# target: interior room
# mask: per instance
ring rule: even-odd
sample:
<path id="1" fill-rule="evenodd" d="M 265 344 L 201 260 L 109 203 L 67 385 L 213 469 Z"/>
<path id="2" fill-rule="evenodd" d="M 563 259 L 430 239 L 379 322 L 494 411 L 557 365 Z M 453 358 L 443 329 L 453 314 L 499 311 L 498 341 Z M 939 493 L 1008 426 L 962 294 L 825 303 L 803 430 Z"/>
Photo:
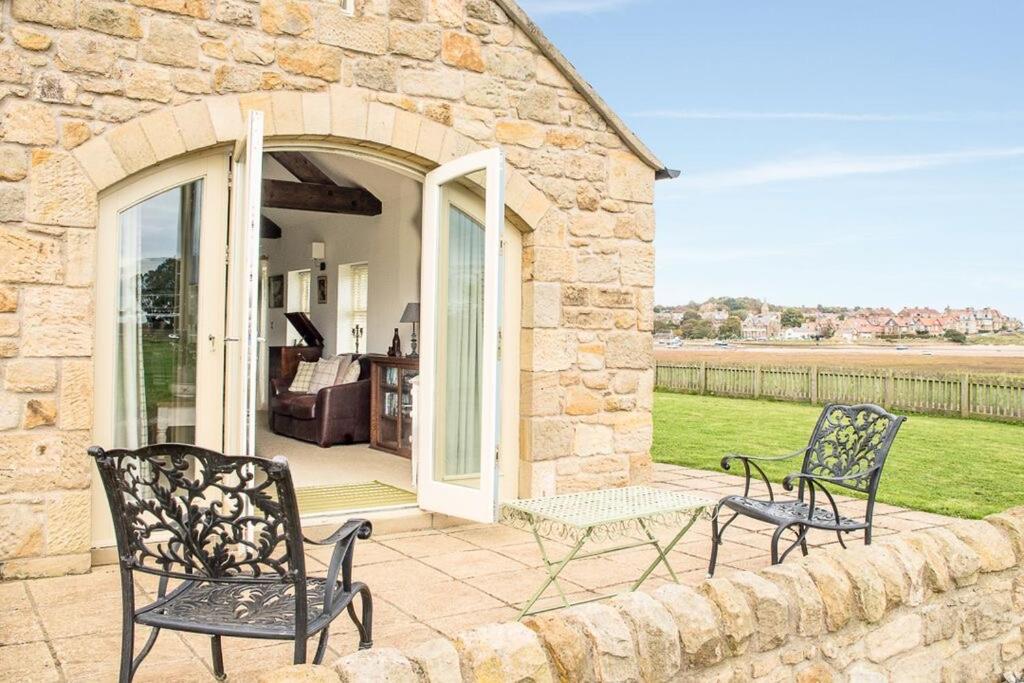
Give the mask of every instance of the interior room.
<path id="1" fill-rule="evenodd" d="M 398 172 L 370 161 L 335 153 L 282 151 L 265 154 L 261 240 L 261 344 L 256 451 L 262 457 L 286 456 L 299 492 L 300 510 L 307 516 L 349 510 L 414 505 L 411 452 L 412 390 L 418 369 L 414 332 L 418 329 L 422 184 Z"/>

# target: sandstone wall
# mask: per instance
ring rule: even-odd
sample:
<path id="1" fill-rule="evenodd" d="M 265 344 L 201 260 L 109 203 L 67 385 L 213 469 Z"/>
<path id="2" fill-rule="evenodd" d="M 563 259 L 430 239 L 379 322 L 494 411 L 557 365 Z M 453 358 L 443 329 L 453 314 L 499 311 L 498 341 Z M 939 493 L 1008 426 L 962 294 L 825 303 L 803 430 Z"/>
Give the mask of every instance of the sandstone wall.
<path id="1" fill-rule="evenodd" d="M 523 623 L 494 624 L 404 650 L 386 649 L 365 651 L 343 657 L 330 667 L 287 667 L 261 677 L 261 683 L 391 680 L 396 682 L 505 681 L 798 681 L 802 683 L 836 681 L 941 681 L 957 683 L 1022 680 L 1024 665 L 1024 507 L 985 519 L 904 535 L 877 545 L 818 553 L 784 565 L 707 580 L 694 588 L 667 584 L 649 594 L 635 593 L 526 619 Z"/>
<path id="2" fill-rule="evenodd" d="M 85 460 L 92 422 L 93 285 L 98 192 L 156 163 L 234 140 L 247 109 L 267 111 L 269 136 L 356 142 L 430 167 L 478 147 L 502 145 L 509 159 L 508 202 L 525 231 L 522 360 L 522 494 L 533 495 L 624 484 L 647 477 L 651 433 L 654 216 L 652 208 L 654 174 L 497 4 L 488 0 L 357 0 L 355 16 L 346 15 L 334 0 L 9 0 L 0 3 L 0 412 L 0 576 L 40 575 L 88 568 L 91 464 Z"/>

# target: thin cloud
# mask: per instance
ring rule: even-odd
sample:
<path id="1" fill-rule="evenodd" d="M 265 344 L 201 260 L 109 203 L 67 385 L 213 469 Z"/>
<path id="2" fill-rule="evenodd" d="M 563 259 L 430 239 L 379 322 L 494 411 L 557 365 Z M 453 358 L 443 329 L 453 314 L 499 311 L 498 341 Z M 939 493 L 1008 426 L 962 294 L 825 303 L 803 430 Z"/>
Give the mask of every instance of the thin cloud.
<path id="1" fill-rule="evenodd" d="M 522 6 L 530 15 L 534 16 L 564 14 L 592 14 L 619 9 L 636 3 L 639 0 L 532 0 L 521 2 Z"/>
<path id="2" fill-rule="evenodd" d="M 725 111 L 661 109 L 635 112 L 633 116 L 639 118 L 678 120 L 767 121 L 808 121 L 866 123 L 911 122 L 1002 121 L 1009 121 L 1024 118 L 1024 112 L 959 112 L 886 113 L 832 112 L 828 111 L 794 112 Z"/>
<path id="3" fill-rule="evenodd" d="M 823 179 L 857 175 L 883 174 L 912 171 L 953 165 L 1024 157 L 1024 147 L 1011 147 L 910 155 L 838 156 L 819 156 L 756 164 L 740 168 L 702 173 L 694 172 L 683 178 L 678 188 L 711 190 L 785 182 Z"/>

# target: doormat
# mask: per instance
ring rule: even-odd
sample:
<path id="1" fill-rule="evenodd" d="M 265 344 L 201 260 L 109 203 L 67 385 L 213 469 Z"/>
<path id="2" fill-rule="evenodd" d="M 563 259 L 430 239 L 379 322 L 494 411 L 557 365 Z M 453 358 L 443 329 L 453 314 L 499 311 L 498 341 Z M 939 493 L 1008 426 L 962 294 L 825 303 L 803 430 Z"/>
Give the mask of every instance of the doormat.
<path id="1" fill-rule="evenodd" d="M 375 480 L 366 483 L 330 486 L 297 488 L 296 493 L 299 510 L 303 514 L 312 514 L 350 510 L 367 509 L 415 504 L 417 500 L 415 493 Z"/>

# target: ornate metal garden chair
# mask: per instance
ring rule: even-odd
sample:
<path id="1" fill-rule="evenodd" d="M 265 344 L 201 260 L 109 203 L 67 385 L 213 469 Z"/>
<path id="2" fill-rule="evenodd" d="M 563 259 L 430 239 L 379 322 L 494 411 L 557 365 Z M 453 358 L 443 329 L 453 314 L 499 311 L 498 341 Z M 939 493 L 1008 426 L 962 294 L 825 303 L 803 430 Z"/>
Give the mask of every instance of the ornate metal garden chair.
<path id="1" fill-rule="evenodd" d="M 372 601 L 368 587 L 351 579 L 354 541 L 371 537 L 371 522 L 353 518 L 321 542 L 303 537 L 292 479 L 286 460 L 227 456 L 194 446 L 167 444 L 129 450 L 88 449 L 98 466 L 112 511 L 120 564 L 123 615 L 120 683 L 130 682 L 163 628 L 211 635 L 213 667 L 218 679 L 225 679 L 221 636 L 294 640 L 294 663 L 305 663 L 307 638 L 320 634 L 314 662 L 319 664 L 325 654 L 331 622 L 345 610 L 358 628 L 360 650 L 372 646 Z M 334 547 L 326 578 L 307 577 L 303 542 Z M 135 571 L 160 577 L 156 600 L 137 609 L 135 604 Z M 152 627 L 152 632 L 137 657 L 133 657 L 135 623 Z M 358 619 L 352 601 L 361 594 L 362 617 Z"/>
<path id="2" fill-rule="evenodd" d="M 881 473 L 890 448 L 905 417 L 892 415 L 877 405 L 833 405 L 825 405 L 806 448 L 785 455 L 768 457 L 731 454 L 723 458 L 721 465 L 727 471 L 736 460 L 743 464 L 745 479 L 743 494 L 724 497 L 716 506 L 712 519 L 712 546 L 708 574 L 713 576 L 723 532 L 740 515 L 777 525 L 771 543 L 771 562 L 778 565 L 797 546 L 807 555 L 806 535 L 811 528 L 834 531 L 845 549 L 844 534 L 863 529 L 865 544 L 871 544 L 874 504 Z M 786 491 L 798 490 L 796 499 L 776 499 L 771 483 L 759 463 L 784 461 L 801 455 L 803 459 L 801 470 L 786 476 L 781 484 Z M 826 484 L 867 494 L 866 513 L 863 521 L 843 516 Z M 767 486 L 768 499 L 750 497 L 753 470 Z M 794 529 L 797 537 L 780 555 L 779 540 L 787 529 Z M 732 516 L 720 526 L 719 520 L 724 507 L 733 510 Z M 827 502 L 828 507 L 819 507 L 818 502 Z"/>

